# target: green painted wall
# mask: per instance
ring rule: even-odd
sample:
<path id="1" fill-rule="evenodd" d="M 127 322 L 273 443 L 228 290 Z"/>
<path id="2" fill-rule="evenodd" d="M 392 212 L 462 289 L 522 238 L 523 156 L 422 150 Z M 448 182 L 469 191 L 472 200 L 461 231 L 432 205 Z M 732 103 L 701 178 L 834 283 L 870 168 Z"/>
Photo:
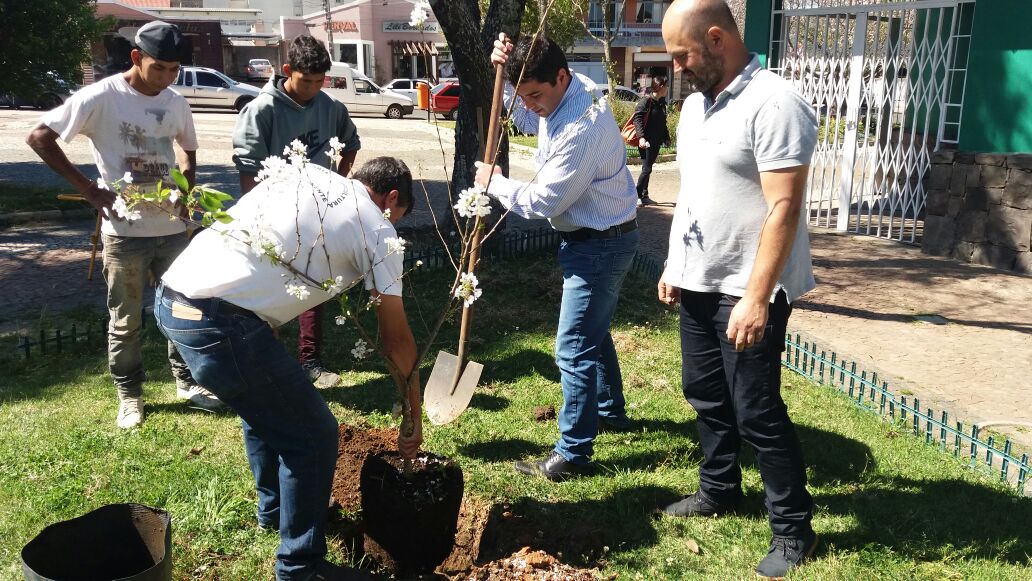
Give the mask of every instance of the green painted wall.
<path id="1" fill-rule="evenodd" d="M 745 29 L 743 33 L 744 41 L 749 51 L 758 53 L 762 65 L 766 67 L 770 45 L 770 40 L 772 9 L 772 0 L 747 0 L 746 7 Z"/>
<path id="2" fill-rule="evenodd" d="M 963 110 L 959 149 L 963 151 L 996 152 L 1032 152 L 1032 35 L 1029 31 L 1032 20 L 1032 3 L 1028 0 L 977 0 L 975 9 L 971 48 Z"/>

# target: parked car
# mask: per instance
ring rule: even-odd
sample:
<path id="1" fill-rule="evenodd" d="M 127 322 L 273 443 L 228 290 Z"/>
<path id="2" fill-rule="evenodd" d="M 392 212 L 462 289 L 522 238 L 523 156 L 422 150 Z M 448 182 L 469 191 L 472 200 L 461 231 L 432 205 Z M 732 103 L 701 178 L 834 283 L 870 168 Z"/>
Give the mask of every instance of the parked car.
<path id="1" fill-rule="evenodd" d="M 192 107 L 229 107 L 239 111 L 259 94 L 259 89 L 250 85 L 239 83 L 220 72 L 210 68 L 190 66 L 183 66 L 177 79 L 170 88 L 183 96 Z"/>
<path id="2" fill-rule="evenodd" d="M 15 109 L 27 107 L 43 110 L 49 110 L 57 107 L 64 103 L 78 88 L 74 85 L 64 80 L 49 72 L 36 86 L 27 88 L 18 95 L 6 94 L 0 94 L 0 106 L 7 106 Z"/>
<path id="3" fill-rule="evenodd" d="M 246 68 L 246 76 L 248 80 L 263 80 L 271 78 L 274 74 L 274 68 L 270 61 L 266 59 L 250 59 Z"/>
<path id="4" fill-rule="evenodd" d="M 419 85 L 426 85 L 429 87 L 430 83 L 425 79 L 408 79 L 398 78 L 390 81 L 383 88 L 409 97 L 413 103 L 418 103 L 418 89 Z"/>
<path id="5" fill-rule="evenodd" d="M 334 63 L 326 75 L 323 91 L 346 105 L 350 113 L 378 113 L 392 119 L 399 119 L 414 112 L 414 101 L 405 95 L 379 87 L 363 74 L 344 63 Z"/>
<path id="6" fill-rule="evenodd" d="M 628 87 L 620 85 L 614 86 L 614 98 L 623 101 L 631 101 L 636 102 L 642 97 L 639 93 Z M 609 91 L 608 86 L 604 85 L 601 85 L 603 95 L 608 95 Z"/>
<path id="7" fill-rule="evenodd" d="M 461 91 L 459 83 L 455 82 L 445 82 L 438 85 L 431 90 L 430 104 L 430 108 L 433 113 L 440 115 L 449 120 L 454 120 L 456 112 L 458 108 Z"/>

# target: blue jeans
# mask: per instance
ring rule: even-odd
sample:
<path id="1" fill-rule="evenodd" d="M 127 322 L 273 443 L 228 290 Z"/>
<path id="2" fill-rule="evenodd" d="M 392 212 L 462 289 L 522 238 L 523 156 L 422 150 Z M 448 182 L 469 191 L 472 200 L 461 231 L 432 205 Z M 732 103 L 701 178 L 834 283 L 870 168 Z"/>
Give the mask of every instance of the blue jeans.
<path id="1" fill-rule="evenodd" d="M 555 354 L 560 373 L 564 402 L 558 418 L 560 437 L 554 450 L 575 465 L 588 463 L 593 453 L 593 442 L 598 432 L 598 417 L 620 417 L 625 415 L 622 379 L 618 359 L 610 332 L 610 324 L 616 308 L 622 282 L 632 263 L 639 241 L 639 232 L 637 230 L 615 237 L 582 241 L 565 241 L 560 244 L 559 261 L 564 279 Z"/>
<path id="2" fill-rule="evenodd" d="M 164 285 L 158 285 L 154 310 L 160 331 L 171 341 L 175 343 L 195 378 L 240 416 L 248 461 L 255 477 L 258 496 L 258 519 L 263 525 L 279 526 L 281 541 L 277 554 L 276 578 L 280 580 L 300 580 L 310 578 L 326 553 L 325 527 L 338 446 L 338 423 L 298 362 L 274 336 L 269 325 L 253 314 L 227 311 L 226 303 L 218 299 L 190 299 L 187 306 L 201 311 L 173 314 L 172 305 L 184 304 L 161 296 Z"/>
<path id="3" fill-rule="evenodd" d="M 185 234 L 153 237 L 119 237 L 103 234 L 103 272 L 107 286 L 107 305 L 109 313 L 108 340 L 108 352 L 109 368 L 118 392 L 120 399 L 141 397 L 145 376 L 142 358 L 141 337 L 144 322 L 143 307 L 149 274 L 159 279 L 187 245 L 188 240 Z M 184 389 L 194 385 L 194 381 L 173 343 L 169 342 L 167 350 L 168 361 L 177 386 Z"/>

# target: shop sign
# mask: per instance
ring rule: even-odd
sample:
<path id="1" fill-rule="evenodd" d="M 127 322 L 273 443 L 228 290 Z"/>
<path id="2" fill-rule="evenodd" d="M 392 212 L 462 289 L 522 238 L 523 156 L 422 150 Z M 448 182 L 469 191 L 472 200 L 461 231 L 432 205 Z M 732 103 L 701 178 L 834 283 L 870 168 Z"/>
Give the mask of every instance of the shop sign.
<path id="1" fill-rule="evenodd" d="M 428 21 L 423 24 L 422 30 L 413 26 L 408 21 L 383 21 L 383 32 L 388 33 L 417 33 L 421 32 L 426 33 L 436 34 L 440 33 L 440 27 L 438 22 L 434 21 Z"/>
<path id="2" fill-rule="evenodd" d="M 324 23 L 323 26 L 328 29 L 334 32 L 353 32 L 357 33 L 359 31 L 357 23 L 353 21 L 332 21 L 329 23 Z"/>

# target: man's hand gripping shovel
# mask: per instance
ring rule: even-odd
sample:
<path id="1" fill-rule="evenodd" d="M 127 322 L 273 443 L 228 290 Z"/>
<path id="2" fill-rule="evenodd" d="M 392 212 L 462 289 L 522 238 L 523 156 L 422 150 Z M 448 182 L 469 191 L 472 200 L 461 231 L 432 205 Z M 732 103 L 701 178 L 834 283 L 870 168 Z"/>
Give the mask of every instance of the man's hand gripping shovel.
<path id="1" fill-rule="evenodd" d="M 463 307 L 457 356 L 441 350 L 438 354 L 424 393 L 424 405 L 430 421 L 436 425 L 443 425 L 456 419 L 468 406 L 483 370 L 483 365 L 473 361 L 466 361 L 466 350 L 472 310 L 472 305 Z M 485 164 L 493 164 L 498 143 L 499 123 L 503 97 L 504 81 L 503 65 L 498 64 L 496 70 L 489 126 L 483 160 Z M 481 218 L 478 214 L 474 221 L 474 232 L 466 272 L 473 272 L 478 262 L 482 229 Z"/>

